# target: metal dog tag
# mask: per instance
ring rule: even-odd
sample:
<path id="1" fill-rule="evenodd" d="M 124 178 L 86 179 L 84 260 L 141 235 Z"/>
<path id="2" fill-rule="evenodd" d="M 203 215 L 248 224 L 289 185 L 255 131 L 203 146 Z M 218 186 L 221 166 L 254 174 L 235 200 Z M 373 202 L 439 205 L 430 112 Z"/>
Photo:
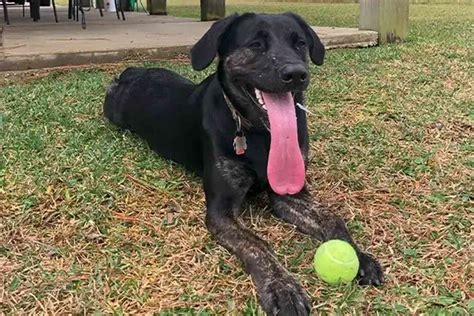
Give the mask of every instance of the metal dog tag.
<path id="1" fill-rule="evenodd" d="M 246 138 L 243 134 L 242 132 L 237 132 L 233 142 L 233 145 L 235 152 L 238 155 L 244 155 L 247 148 Z"/>

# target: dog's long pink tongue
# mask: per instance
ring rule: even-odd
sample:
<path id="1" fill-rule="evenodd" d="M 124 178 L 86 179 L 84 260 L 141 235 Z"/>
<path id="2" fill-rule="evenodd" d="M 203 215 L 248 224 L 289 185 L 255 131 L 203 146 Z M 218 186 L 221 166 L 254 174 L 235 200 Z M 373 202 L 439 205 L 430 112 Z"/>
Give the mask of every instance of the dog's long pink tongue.
<path id="1" fill-rule="evenodd" d="M 294 101 L 291 93 L 276 94 L 261 92 L 267 109 L 270 123 L 271 141 L 267 170 L 267 174 L 270 185 L 274 192 L 281 195 L 286 194 L 295 194 L 301 191 L 304 185 L 305 177 L 305 168 L 303 159 L 298 142 L 296 115 Z"/>

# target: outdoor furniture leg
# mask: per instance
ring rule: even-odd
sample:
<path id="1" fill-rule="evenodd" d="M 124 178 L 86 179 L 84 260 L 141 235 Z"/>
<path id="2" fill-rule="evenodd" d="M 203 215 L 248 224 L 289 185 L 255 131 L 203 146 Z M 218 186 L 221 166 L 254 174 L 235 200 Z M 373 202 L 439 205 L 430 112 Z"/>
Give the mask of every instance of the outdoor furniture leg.
<path id="1" fill-rule="evenodd" d="M 118 0 L 119 2 L 120 9 L 122 17 L 122 20 L 125 20 L 125 17 L 123 7 L 121 3 L 121 0 Z"/>
<path id="2" fill-rule="evenodd" d="M 75 0 L 75 16 L 77 23 L 79 20 L 79 0 Z"/>
<path id="3" fill-rule="evenodd" d="M 30 3 L 30 8 L 31 16 L 35 22 L 39 20 L 40 20 L 40 0 L 31 0 Z"/>
<path id="4" fill-rule="evenodd" d="M 71 0 L 71 16 L 74 21 L 76 20 L 76 6 L 77 0 Z"/>
<path id="5" fill-rule="evenodd" d="M 6 0 L 3 0 L 2 3 L 3 4 L 4 16 L 5 23 L 8 25 L 10 24 L 8 14 L 6 2 Z"/>
<path id="6" fill-rule="evenodd" d="M 79 0 L 79 9 L 81 13 L 81 21 L 82 29 L 86 29 L 86 25 L 85 14 L 83 8 L 82 0 Z"/>
<path id="7" fill-rule="evenodd" d="M 72 12 L 73 6 L 73 2 L 72 0 L 68 0 L 68 19 L 72 19 Z"/>
<path id="8" fill-rule="evenodd" d="M 103 1 L 101 0 L 97 0 L 96 3 L 96 4 L 99 8 L 100 16 L 102 17 L 104 16 L 103 13 L 102 9 Z"/>
<path id="9" fill-rule="evenodd" d="M 25 16 L 25 4 L 26 0 L 24 0 L 22 6 L 22 14 L 24 18 Z"/>
<path id="10" fill-rule="evenodd" d="M 54 13 L 55 22 L 58 23 L 57 13 L 56 9 L 55 0 L 52 0 L 53 11 Z"/>
<path id="11" fill-rule="evenodd" d="M 200 0 L 201 8 L 201 20 L 204 21 L 208 21 L 217 20 L 222 18 L 225 17 L 225 0 Z"/>
<path id="12" fill-rule="evenodd" d="M 117 1 L 119 0 L 114 0 L 116 12 L 117 18 L 118 19 L 120 20 L 119 10 L 118 6 L 118 2 Z"/>

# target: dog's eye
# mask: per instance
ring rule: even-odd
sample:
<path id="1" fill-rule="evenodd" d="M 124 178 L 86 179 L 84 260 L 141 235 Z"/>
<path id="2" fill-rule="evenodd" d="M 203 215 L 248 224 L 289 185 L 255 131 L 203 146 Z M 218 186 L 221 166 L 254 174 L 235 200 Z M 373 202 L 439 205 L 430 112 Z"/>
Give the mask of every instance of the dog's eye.
<path id="1" fill-rule="evenodd" d="M 263 42 L 259 40 L 258 40 L 251 42 L 249 45 L 250 48 L 255 49 L 262 49 L 264 46 Z"/>
<path id="2" fill-rule="evenodd" d="M 298 41 L 297 39 L 296 45 L 299 49 L 300 48 L 306 47 L 306 42 L 304 40 L 300 39 Z"/>

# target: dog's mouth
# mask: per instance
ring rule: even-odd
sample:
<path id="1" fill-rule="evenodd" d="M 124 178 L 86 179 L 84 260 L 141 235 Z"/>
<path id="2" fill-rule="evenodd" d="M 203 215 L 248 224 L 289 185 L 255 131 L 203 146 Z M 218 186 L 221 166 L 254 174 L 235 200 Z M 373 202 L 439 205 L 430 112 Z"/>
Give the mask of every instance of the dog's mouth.
<path id="1" fill-rule="evenodd" d="M 247 96 L 257 108 L 258 109 L 259 109 L 261 113 L 267 114 L 268 109 L 267 108 L 265 101 L 264 94 L 274 94 L 272 95 L 279 94 L 291 93 L 293 99 L 296 106 L 300 106 L 296 101 L 294 97 L 294 93 L 292 92 L 284 92 L 278 93 L 264 92 L 261 90 L 249 86 L 245 88 L 242 89 Z"/>
<path id="2" fill-rule="evenodd" d="M 256 88 L 254 89 L 255 99 L 253 99 L 254 103 L 260 108 L 264 111 L 267 112 L 267 108 L 265 104 L 265 101 L 263 97 L 262 91 Z"/>
<path id="3" fill-rule="evenodd" d="M 243 88 L 243 90 L 246 95 L 252 102 L 263 116 L 265 117 L 267 116 L 267 112 L 268 110 L 265 103 L 265 99 L 263 96 L 264 92 L 263 91 L 256 88 L 252 88 L 248 87 L 250 88 Z M 278 94 L 291 93 L 292 96 L 294 101 L 294 105 L 306 112 L 312 114 L 306 107 L 298 102 L 297 101 L 295 97 L 295 92 L 283 92 L 281 93 L 271 93 L 272 94 Z M 268 91 L 267 94 L 271 94 Z M 253 93 L 249 92 L 252 91 Z"/>
<path id="4" fill-rule="evenodd" d="M 295 106 L 297 105 L 292 92 L 276 93 L 265 92 L 258 89 L 254 88 L 254 94 L 247 93 L 259 110 L 265 112 L 271 137 L 271 141 L 267 169 L 267 174 L 270 186 L 272 187 L 273 191 L 279 194 L 295 194 L 301 191 L 304 185 L 305 175 L 305 168 L 303 159 L 299 145 L 296 112 Z"/>
<path id="5" fill-rule="evenodd" d="M 266 117 L 267 115 L 267 108 L 265 104 L 265 102 L 262 95 L 262 91 L 256 88 L 250 87 L 252 86 L 248 86 L 246 87 L 242 87 L 242 89 L 244 93 L 252 103 L 254 105 L 255 105 L 259 112 L 261 116 Z M 264 121 L 268 121 L 265 118 Z"/>

